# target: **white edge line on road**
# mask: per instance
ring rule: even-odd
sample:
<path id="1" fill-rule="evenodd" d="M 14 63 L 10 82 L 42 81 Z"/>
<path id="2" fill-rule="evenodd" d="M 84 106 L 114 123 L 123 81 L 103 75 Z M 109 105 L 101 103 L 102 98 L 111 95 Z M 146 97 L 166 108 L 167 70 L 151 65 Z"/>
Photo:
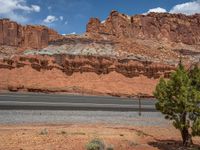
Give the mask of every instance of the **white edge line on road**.
<path id="1" fill-rule="evenodd" d="M 59 98 L 64 98 L 68 99 L 66 98 L 75 99 L 81 99 L 81 97 L 96 98 L 103 98 L 101 97 L 94 97 L 90 96 L 92 97 L 89 96 L 89 97 L 85 95 L 77 95 L 79 96 L 75 95 L 70 95 L 70 96 L 69 98 L 67 94 L 66 97 L 64 96 L 47 95 L 7 95 L 3 94 L 5 95 L 0 95 L 0 97 L 6 97 L 21 98 L 29 98 L 38 97 L 51 99 L 52 97 L 52 99 Z M 115 97 L 104 97 L 109 100 L 114 100 L 118 98 Z M 129 101 L 129 99 L 127 100 L 125 100 L 126 98 L 125 99 L 121 98 L 121 100 L 125 101 Z"/>
<path id="2" fill-rule="evenodd" d="M 95 106 L 102 106 L 107 107 L 105 106 L 116 107 L 128 107 L 132 108 L 133 106 L 138 108 L 140 106 L 136 105 L 125 105 L 121 104 L 123 105 L 119 104 L 102 104 L 86 103 L 61 103 L 45 102 L 30 102 L 14 101 L 0 101 L 0 104 L 4 104 L 5 106 L 5 104 L 9 105 L 14 104 L 39 104 L 37 105 L 41 104 L 49 106 L 53 105 L 56 106 L 88 106 L 86 107 Z M 142 108 L 155 108 L 154 105 L 144 105 L 146 106 Z M 152 107 L 147 107 L 150 106 Z"/>

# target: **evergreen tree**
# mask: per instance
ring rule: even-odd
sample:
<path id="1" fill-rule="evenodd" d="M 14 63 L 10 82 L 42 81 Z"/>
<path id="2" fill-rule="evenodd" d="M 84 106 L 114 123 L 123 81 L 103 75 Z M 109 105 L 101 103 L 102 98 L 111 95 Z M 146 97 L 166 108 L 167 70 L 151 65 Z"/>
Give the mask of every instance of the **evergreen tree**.
<path id="1" fill-rule="evenodd" d="M 191 79 L 192 83 L 192 85 L 196 87 L 198 91 L 199 90 L 200 92 L 200 69 L 196 64 L 192 70 L 191 68 L 189 75 Z"/>
<path id="2" fill-rule="evenodd" d="M 170 78 L 167 80 L 161 79 L 157 86 L 155 91 L 154 94 L 155 98 L 159 101 L 156 104 L 156 109 L 160 111 L 164 114 L 166 119 L 172 120 L 173 122 L 174 127 L 179 130 L 182 136 L 183 144 L 186 147 L 191 145 L 192 143 L 192 136 L 200 136 L 200 71 L 198 67 L 195 67 L 190 73 L 185 70 L 184 66 L 180 63 L 179 66 L 175 72 L 171 74 Z"/>

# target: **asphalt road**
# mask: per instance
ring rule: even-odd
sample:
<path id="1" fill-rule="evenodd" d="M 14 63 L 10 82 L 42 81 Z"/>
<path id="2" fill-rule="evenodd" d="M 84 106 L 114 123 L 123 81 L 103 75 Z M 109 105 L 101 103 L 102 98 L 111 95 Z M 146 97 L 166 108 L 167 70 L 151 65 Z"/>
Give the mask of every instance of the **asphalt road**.
<path id="1" fill-rule="evenodd" d="M 130 99 L 114 97 L 96 96 L 88 96 L 66 95 L 44 94 L 27 93 L 29 94 L 15 93 L 0 93 L 0 110 L 77 110 L 98 111 L 137 111 L 141 110 L 143 112 L 154 112 L 156 111 L 155 106 L 155 100 L 153 99 L 142 99 L 141 102 L 141 109 L 139 109 L 139 100 L 137 99 Z"/>
<path id="2" fill-rule="evenodd" d="M 98 124 L 98 123 L 109 124 L 129 125 L 140 126 L 168 126 L 168 123 L 160 112 L 156 112 L 155 107 L 155 100 L 151 99 L 141 99 L 141 115 L 139 115 L 139 105 L 138 99 L 130 99 L 113 97 L 95 96 L 86 96 L 66 95 L 44 94 L 29 93 L 25 94 L 19 93 L 0 93 L 0 125 L 3 124 L 7 125 L 10 124 L 26 124 L 33 123 L 35 124 L 39 123 L 51 124 L 80 123 L 89 124 L 93 123 Z"/>

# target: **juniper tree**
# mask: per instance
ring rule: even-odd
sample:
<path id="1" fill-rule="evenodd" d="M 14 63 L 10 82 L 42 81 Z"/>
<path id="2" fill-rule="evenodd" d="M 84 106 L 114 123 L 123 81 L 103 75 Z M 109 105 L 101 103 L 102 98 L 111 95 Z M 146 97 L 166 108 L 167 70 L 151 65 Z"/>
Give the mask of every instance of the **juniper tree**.
<path id="1" fill-rule="evenodd" d="M 160 111 L 164 114 L 166 119 L 172 120 L 174 127 L 180 131 L 182 138 L 184 147 L 185 146 L 190 146 L 192 143 L 192 136 L 200 136 L 200 106 L 199 108 L 200 102 L 200 72 L 199 68 L 196 67 L 189 72 L 185 70 L 184 65 L 180 64 L 175 72 L 171 74 L 170 78 L 166 80 L 162 78 L 158 84 L 154 93 L 154 95 L 157 100 L 156 105 L 156 109 Z"/>
<path id="2" fill-rule="evenodd" d="M 200 91 L 200 69 L 196 64 L 193 69 L 190 70 L 189 75 L 192 83 L 191 83 L 195 88 L 196 86 L 196 89 Z"/>

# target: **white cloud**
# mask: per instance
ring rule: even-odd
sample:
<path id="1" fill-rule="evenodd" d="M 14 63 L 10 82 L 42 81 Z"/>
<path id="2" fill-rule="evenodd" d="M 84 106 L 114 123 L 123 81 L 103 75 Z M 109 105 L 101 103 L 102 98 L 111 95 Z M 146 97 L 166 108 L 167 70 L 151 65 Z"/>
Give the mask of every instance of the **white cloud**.
<path id="1" fill-rule="evenodd" d="M 196 0 L 198 1 L 189 2 L 181 4 L 175 5 L 170 11 L 170 13 L 182 13 L 188 15 L 192 15 L 196 13 L 200 13 L 200 0 Z"/>
<path id="2" fill-rule="evenodd" d="M 40 12 L 40 6 L 36 5 L 32 5 L 31 4 L 33 11 L 38 12 Z"/>
<path id="3" fill-rule="evenodd" d="M 52 23 L 59 20 L 58 19 L 58 18 L 54 16 L 50 15 L 46 17 L 43 21 L 45 23 Z"/>
<path id="4" fill-rule="evenodd" d="M 180 4 L 175 5 L 169 12 L 170 13 L 175 13 L 173 14 L 180 13 L 187 15 L 192 15 L 198 13 L 200 13 L 200 0 L 195 0 L 197 1 L 188 2 Z M 156 8 L 150 9 L 149 10 L 149 11 L 143 14 L 147 14 L 151 12 L 163 13 L 167 12 L 167 10 L 163 8 L 159 7 Z"/>
<path id="5" fill-rule="evenodd" d="M 39 12 L 40 10 L 40 6 L 36 5 L 34 5 L 28 6 L 26 2 L 26 0 L 0 0 L 0 17 L 4 17 L 9 18 L 16 21 L 23 22 L 25 22 L 29 19 L 22 15 L 20 15 L 20 12 L 30 13 L 31 12 Z M 16 12 L 17 11 L 19 12 Z"/>
<path id="6" fill-rule="evenodd" d="M 59 18 L 62 22 L 64 18 L 65 17 L 61 16 Z"/>
<path id="7" fill-rule="evenodd" d="M 29 6 L 27 5 L 25 0 L 0 0 L 0 7 L 1 5 L 0 13 L 3 14 L 4 14 L 15 11 L 15 10 L 19 10 L 31 12 L 31 11 L 35 12 L 39 12 L 40 11 L 40 7 L 37 5 L 33 5 Z"/>
<path id="8" fill-rule="evenodd" d="M 70 35 L 75 35 L 77 33 L 75 32 L 71 32 L 73 33 L 64 34 L 66 33 L 62 34 L 63 36 Z"/>
<path id="9" fill-rule="evenodd" d="M 76 32 L 71 32 L 73 33 L 69 33 L 72 35 L 76 34 Z"/>
<path id="10" fill-rule="evenodd" d="M 50 15 L 46 17 L 43 21 L 43 22 L 48 24 L 51 23 L 55 22 L 56 21 L 63 21 L 64 19 L 64 17 L 62 16 L 57 17 L 55 16 Z"/>
<path id="11" fill-rule="evenodd" d="M 156 12 L 157 13 L 163 13 L 167 12 L 167 10 L 163 8 L 159 7 L 151 9 L 148 9 L 150 10 L 146 13 Z"/>
<path id="12" fill-rule="evenodd" d="M 104 21 L 101 21 L 101 23 L 105 23 L 106 20 L 102 20 Z"/>

